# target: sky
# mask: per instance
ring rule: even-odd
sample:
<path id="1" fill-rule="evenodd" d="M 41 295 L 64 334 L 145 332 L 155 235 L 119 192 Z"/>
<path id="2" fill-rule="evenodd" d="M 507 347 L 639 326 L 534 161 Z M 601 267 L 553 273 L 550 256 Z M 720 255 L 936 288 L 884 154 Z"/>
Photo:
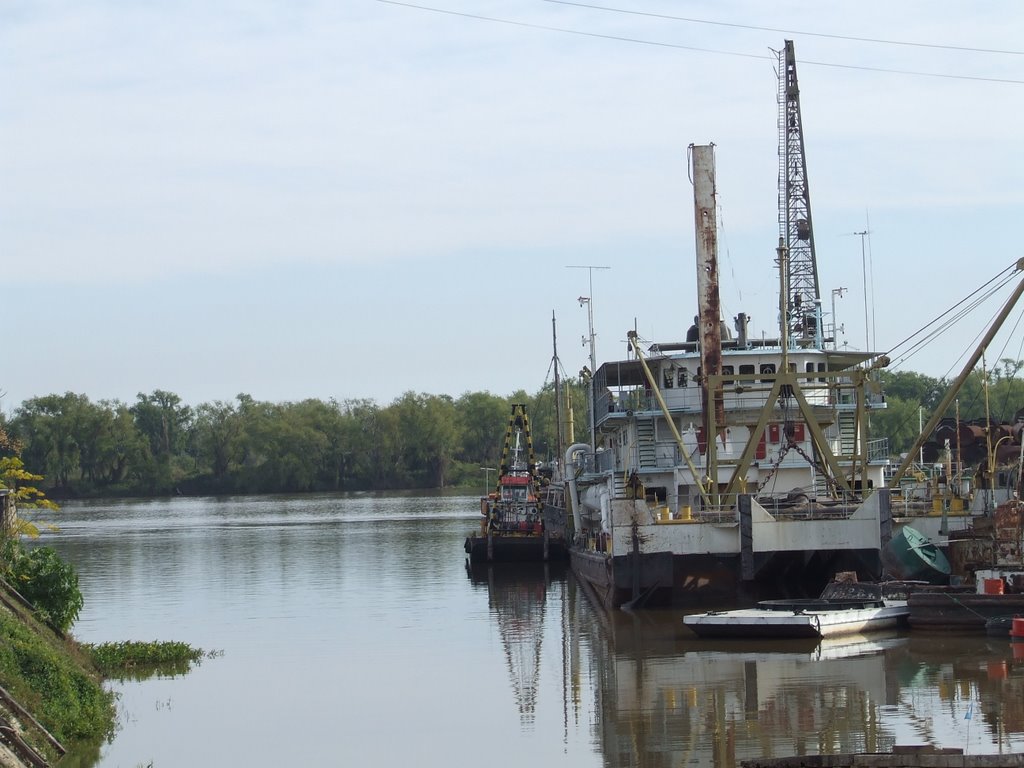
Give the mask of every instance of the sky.
<path id="1" fill-rule="evenodd" d="M 132 403 L 138 394 L 167 389 L 192 405 L 248 395 L 270 402 L 369 398 L 383 405 L 406 393 L 533 392 L 552 380 L 552 317 L 556 317 L 559 359 L 570 376 L 587 363 L 588 310 L 592 310 L 598 362 L 624 357 L 629 329 L 649 342 L 682 340 L 696 310 L 693 197 L 686 161 L 689 144 L 715 144 L 723 315 L 750 314 L 752 335 L 774 336 L 777 324 L 778 152 L 775 51 L 795 41 L 821 296 L 849 349 L 889 350 L 1024 256 L 1019 230 L 1024 201 L 1024 6 L 1015 0 L 828 3 L 650 0 L 572 4 L 540 0 L 435 0 L 413 5 L 367 0 L 273 0 L 164 2 L 8 0 L 0 6 L 0 253 L 5 270 L 6 357 L 0 372 L 0 409 L 9 414 L 28 398 L 66 391 Z M 999 304 L 996 299 L 911 358 L 894 357 L 894 369 L 954 376 Z M 990 347 L 985 359 L 1024 358 L 1018 311 Z"/>

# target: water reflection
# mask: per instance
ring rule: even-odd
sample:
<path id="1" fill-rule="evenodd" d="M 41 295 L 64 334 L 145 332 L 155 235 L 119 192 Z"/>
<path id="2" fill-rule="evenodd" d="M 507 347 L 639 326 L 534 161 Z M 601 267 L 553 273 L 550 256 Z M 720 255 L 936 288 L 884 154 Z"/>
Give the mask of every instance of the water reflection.
<path id="1" fill-rule="evenodd" d="M 732 766 L 747 758 L 892 749 L 892 745 L 931 744 L 979 753 L 1024 751 L 1024 654 L 1004 639 L 928 634 L 880 635 L 828 644 L 697 641 L 674 611 L 609 612 L 594 606 L 562 565 L 466 567 L 462 544 L 477 516 L 476 498 L 368 496 L 203 500 L 77 505 L 62 512 L 61 532 L 45 541 L 71 559 L 79 570 L 87 604 L 74 632 L 83 641 L 172 639 L 225 654 L 178 678 L 118 683 L 124 722 L 113 744 L 103 746 L 99 766 L 154 765 L 420 764 L 426 755 L 485 754 L 491 768 L 556 762 L 564 766 Z M 258 738 L 282 730 L 301 735 L 301 743 Z"/>
<path id="2" fill-rule="evenodd" d="M 559 593 L 564 590 L 566 568 L 565 564 L 545 563 L 527 563 L 471 564 L 467 559 L 466 570 L 471 582 L 476 585 L 486 586 L 489 610 L 495 621 L 500 635 L 512 691 L 519 713 L 521 725 L 526 728 L 533 725 L 538 694 L 548 590 L 557 580 Z"/>
<path id="3" fill-rule="evenodd" d="M 1024 668 L 1008 641 L 995 642 L 979 636 L 878 635 L 832 640 L 810 645 L 795 642 L 700 641 L 678 626 L 679 616 L 670 613 L 604 614 L 580 604 L 575 623 L 585 641 L 578 644 L 599 684 L 601 722 L 596 734 L 607 766 L 705 765 L 732 766 L 748 758 L 891 751 L 895 744 L 924 744 L 961 748 L 970 753 L 994 753 L 1024 750 Z"/>
<path id="4" fill-rule="evenodd" d="M 468 570 L 472 583 L 486 592 L 489 608 L 501 633 L 508 669 L 509 688 L 518 705 L 522 728 L 532 725 L 536 692 L 546 685 L 559 685 L 568 722 L 586 722 L 589 709 L 592 741 L 605 766 L 734 766 L 747 758 L 891 751 L 895 745 L 929 745 L 960 748 L 970 754 L 1015 752 L 1024 749 L 1024 646 L 976 635 L 916 634 L 889 632 L 820 641 L 713 641 L 696 639 L 683 625 L 676 611 L 610 612 L 595 608 L 572 578 L 542 568 Z M 547 667 L 553 679 L 542 682 L 541 650 L 543 642 L 558 644 L 563 657 L 560 680 L 554 665 Z M 557 625 L 544 622 L 545 610 L 559 613 Z M 565 632 L 561 638 L 543 636 L 552 626 Z"/>

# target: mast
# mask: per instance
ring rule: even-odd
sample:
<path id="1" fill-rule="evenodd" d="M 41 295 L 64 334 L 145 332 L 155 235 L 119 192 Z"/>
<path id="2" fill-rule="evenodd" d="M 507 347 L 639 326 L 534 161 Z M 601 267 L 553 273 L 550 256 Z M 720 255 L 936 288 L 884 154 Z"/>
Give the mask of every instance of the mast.
<path id="1" fill-rule="evenodd" d="M 553 358 L 554 374 L 554 396 L 556 431 L 556 441 L 555 460 L 558 471 L 558 476 L 564 476 L 563 455 L 563 427 L 561 413 L 561 385 L 559 371 L 559 362 L 557 352 L 557 339 L 555 313 L 553 309 L 552 317 Z"/>
<path id="2" fill-rule="evenodd" d="M 788 311 L 786 321 L 791 339 L 818 339 L 820 331 L 820 295 L 814 244 L 803 130 L 793 41 L 787 40 L 779 54 L 779 235 L 789 255 L 787 280 L 789 293 L 787 297 Z"/>
<path id="3" fill-rule="evenodd" d="M 593 317 L 593 269 L 610 269 L 610 267 L 593 265 L 570 265 L 570 268 L 588 269 L 590 291 L 588 296 L 579 296 L 578 301 L 581 307 L 587 305 L 588 313 L 588 336 L 583 339 L 584 347 L 589 344 L 590 356 L 590 368 L 585 367 L 581 373 L 587 384 L 589 404 L 588 408 L 591 450 L 596 454 L 595 401 L 594 377 L 597 370 L 595 336 Z"/>

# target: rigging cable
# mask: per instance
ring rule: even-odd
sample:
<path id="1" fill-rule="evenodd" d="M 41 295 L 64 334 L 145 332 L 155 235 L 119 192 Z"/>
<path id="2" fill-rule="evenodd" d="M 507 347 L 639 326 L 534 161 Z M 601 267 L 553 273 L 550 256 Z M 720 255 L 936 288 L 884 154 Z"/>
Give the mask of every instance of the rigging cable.
<path id="1" fill-rule="evenodd" d="M 724 22 L 639 11 L 563 0 L 543 0 L 549 3 L 669 20 L 759 31 L 860 42 L 967 52 L 1014 55 L 1024 55 L 1024 51 L 995 49 L 883 39 L 785 29 L 745 24 Z"/>
<path id="2" fill-rule="evenodd" d="M 962 304 L 988 287 L 984 294 L 974 299 L 970 305 L 958 311 L 955 316 L 943 324 L 942 328 L 930 333 L 927 339 L 920 341 L 913 346 L 914 351 L 906 354 L 899 362 L 903 362 L 918 351 L 924 343 L 935 338 L 957 321 L 971 312 L 1009 283 L 1016 275 L 1012 273 L 1008 274 L 1015 267 L 1011 266 L 971 294 L 945 313 L 946 314 Z M 1014 326 L 1000 352 L 999 357 L 1003 356 L 1011 338 L 1024 319 L 1024 310 L 1018 316 Z M 967 354 L 965 349 L 951 365 L 940 381 L 947 381 L 952 371 Z M 1005 419 L 1011 391 L 1008 387 L 1004 398 L 1003 413 Z M 968 410 L 973 409 L 981 393 L 974 392 L 973 400 L 966 404 Z M 984 327 L 975 335 L 972 346 L 976 345 L 978 341 L 984 333 Z M 909 415 L 896 427 L 896 431 L 900 430 L 911 420 Z M 922 331 L 918 331 L 906 340 L 895 347 L 897 348 Z M 928 328 L 944 315 L 940 316 L 923 328 Z M 994 314 L 985 327 L 990 326 L 996 315 Z M 1024 351 L 1024 338 L 1020 348 Z M 1001 281 L 996 285 L 991 285 L 997 281 Z"/>
<path id="3" fill-rule="evenodd" d="M 982 295 L 974 299 L 972 303 L 948 318 L 939 326 L 917 342 L 904 352 L 898 362 L 902 364 L 921 351 L 925 346 L 933 341 L 952 327 L 960 322 L 1007 284 L 1004 282 Z M 966 354 L 966 349 L 953 363 L 954 367 Z M 982 336 L 982 330 L 975 335 L 975 342 Z"/>
<path id="4" fill-rule="evenodd" d="M 776 57 L 757 54 L 664 42 L 624 36 L 599 33 L 522 21 L 488 16 L 394 0 L 375 0 L 380 3 L 413 9 L 495 23 L 572 35 L 665 48 L 762 60 L 774 61 Z M 935 78 L 1024 85 L 1024 80 L 897 69 L 828 62 L 803 60 L 800 66 L 818 66 L 871 72 Z"/>
<path id="5" fill-rule="evenodd" d="M 937 323 L 944 321 L 937 329 L 929 332 L 926 336 L 909 347 L 908 351 L 902 354 L 901 362 L 907 359 L 918 351 L 924 345 L 945 331 L 948 327 L 973 310 L 982 302 L 1006 285 L 1013 276 L 1013 272 L 1016 268 L 1016 261 L 984 284 L 901 341 L 891 347 L 886 353 L 890 357 L 896 356 L 898 351 Z M 958 311 L 950 320 L 942 320 L 953 311 Z M 980 297 L 976 298 L 982 291 L 986 291 Z M 972 302 L 965 307 L 968 301 Z"/>

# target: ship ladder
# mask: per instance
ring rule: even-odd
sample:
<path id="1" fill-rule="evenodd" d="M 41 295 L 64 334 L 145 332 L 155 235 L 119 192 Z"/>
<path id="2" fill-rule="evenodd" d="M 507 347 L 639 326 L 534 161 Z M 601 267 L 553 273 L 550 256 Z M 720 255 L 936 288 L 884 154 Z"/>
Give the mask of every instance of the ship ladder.
<path id="1" fill-rule="evenodd" d="M 638 459 L 640 467 L 655 467 L 657 464 L 657 460 L 655 448 L 654 429 L 653 419 L 637 419 L 636 423 L 637 433 L 637 439 Z"/>

